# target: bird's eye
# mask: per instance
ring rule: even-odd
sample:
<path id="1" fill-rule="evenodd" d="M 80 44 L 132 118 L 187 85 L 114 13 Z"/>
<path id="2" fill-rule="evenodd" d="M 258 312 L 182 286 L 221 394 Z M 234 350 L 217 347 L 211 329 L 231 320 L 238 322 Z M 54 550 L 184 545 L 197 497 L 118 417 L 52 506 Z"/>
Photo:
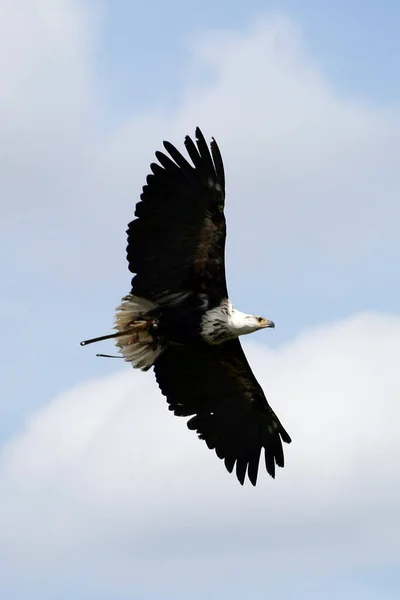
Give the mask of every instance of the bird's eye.
<path id="1" fill-rule="evenodd" d="M 263 322 L 264 319 L 262 317 L 258 317 L 257 319 L 259 323 Z"/>

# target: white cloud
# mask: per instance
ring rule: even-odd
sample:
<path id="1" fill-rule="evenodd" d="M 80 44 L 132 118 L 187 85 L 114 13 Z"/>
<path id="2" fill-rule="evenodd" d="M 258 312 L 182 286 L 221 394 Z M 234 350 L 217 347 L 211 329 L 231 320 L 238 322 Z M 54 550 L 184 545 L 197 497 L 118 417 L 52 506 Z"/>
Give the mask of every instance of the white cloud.
<path id="1" fill-rule="evenodd" d="M 3 192 L 0 206 L 3 216 L 19 215 L 23 209 L 30 218 L 45 207 L 49 210 L 60 209 L 65 201 L 65 192 L 72 190 L 77 179 L 82 180 L 85 158 L 96 139 L 92 127 L 96 114 L 92 69 L 92 42 L 84 7 L 70 0 L 23 0 L 17 3 L 7 0 L 0 6 L 0 56 L 1 66 L 0 89 L 0 128 L 2 143 L 1 177 Z"/>
<path id="2" fill-rule="evenodd" d="M 106 559 L 124 580 L 142 581 L 160 560 L 168 560 L 168 570 L 183 560 L 191 574 L 200 560 L 211 573 L 226 560 L 242 561 L 244 572 L 251 572 L 251 561 L 259 554 L 278 574 L 288 566 L 301 569 L 304 561 L 313 560 L 323 568 L 377 564 L 398 555 L 400 482 L 397 466 L 400 459 L 400 444 L 398 434 L 400 387 L 398 360 L 400 352 L 400 317 L 365 314 L 307 333 L 274 352 L 253 343 L 245 345 L 252 365 L 278 415 L 294 439 L 292 445 L 286 447 L 286 466 L 273 481 L 262 471 L 257 488 L 241 487 L 214 454 L 185 427 L 185 420 L 172 416 L 151 375 L 127 371 L 102 380 L 90 382 L 65 393 L 27 420 L 26 428 L 3 448 L 0 470 L 0 554 L 17 568 L 29 558 L 33 539 L 36 555 L 28 560 L 40 573 L 40 564 L 79 570 L 79 562 Z M 99 580 L 108 582 L 106 573 Z"/>
<path id="3" fill-rule="evenodd" d="M 363 99 L 347 98 L 332 87 L 321 69 L 306 52 L 299 30 L 286 18 L 261 19 L 248 33 L 219 32 L 200 36 L 193 48 L 193 75 L 175 115 L 135 115 L 112 147 L 114 160 L 121 164 L 115 178 L 123 185 L 134 155 L 138 139 L 146 137 L 155 148 L 160 146 L 161 137 L 168 137 L 181 147 L 183 136 L 199 124 L 207 136 L 215 135 L 225 156 L 228 189 L 227 210 L 229 217 L 232 264 L 250 270 L 249 257 L 259 255 L 259 240 L 263 239 L 265 256 L 279 256 L 275 268 L 272 259 L 269 268 L 287 272 L 292 278 L 321 252 L 328 268 L 332 262 L 348 267 L 349 263 L 367 255 L 371 251 L 379 251 L 392 241 L 398 247 L 395 223 L 400 215 L 397 199 L 400 182 L 397 168 L 393 160 L 400 126 L 400 114 L 397 108 L 373 109 Z M 198 84 L 198 73 L 206 69 L 210 74 L 210 82 Z M 125 145 L 128 164 L 120 163 L 121 149 Z M 261 264 L 255 260 L 253 274 Z M 144 183 L 139 179 L 137 189 Z M 146 154 L 150 145 L 146 142 Z"/>
<path id="4" fill-rule="evenodd" d="M 306 47 L 298 28 L 285 17 L 261 20 L 246 32 L 219 32 L 200 34 L 190 50 L 193 60 L 192 76 L 175 110 L 133 114 L 115 130 L 104 127 L 99 85 L 95 77 L 95 13 L 85 13 L 84 3 L 65 0 L 3 0 L 0 6 L 0 136 L 3 141 L 0 170 L 3 254 L 3 277 L 13 273 L 2 332 L 10 341 L 6 356 L 18 354 L 16 385 L 22 363 L 31 375 L 28 394 L 15 394 L 41 402 L 42 383 L 72 364 L 77 372 L 82 355 L 72 357 L 72 339 L 96 333 L 97 321 L 114 288 L 117 299 L 127 291 L 129 277 L 124 263 L 125 229 L 156 149 L 165 137 L 181 147 L 184 135 L 200 125 L 207 137 L 216 136 L 224 154 L 228 181 L 228 260 L 231 289 L 242 295 L 255 284 L 259 305 L 242 309 L 264 313 L 264 297 L 279 288 L 278 309 L 290 303 L 291 330 L 305 311 L 301 304 L 308 288 L 309 313 L 320 309 L 322 296 L 338 302 L 356 296 L 360 280 L 380 289 L 384 298 L 396 298 L 398 279 L 388 277 L 388 287 L 376 286 L 377 277 L 392 264 L 400 250 L 397 151 L 400 124 L 398 107 L 372 108 L 361 98 L 348 98 L 332 86 Z M 213 454 L 167 408 L 150 374 L 127 372 L 68 391 L 28 419 L 26 429 L 3 447 L 0 469 L 0 552 L 3 575 L 38 570 L 46 579 L 49 567 L 64 573 L 64 580 L 100 561 L 105 571 L 88 577 L 92 585 L 107 585 L 116 573 L 121 586 L 135 582 L 141 590 L 152 586 L 155 572 L 175 590 L 184 580 L 189 590 L 201 570 L 224 586 L 233 569 L 247 581 L 260 582 L 267 567 L 285 578 L 286 569 L 314 569 L 328 565 L 378 564 L 399 555 L 398 425 L 400 386 L 398 369 L 400 318 L 366 313 L 333 326 L 309 332 L 274 352 L 252 343 L 246 349 L 270 400 L 295 441 L 285 449 L 287 466 L 274 483 L 264 475 L 256 489 L 242 489 Z M 33 294 L 44 271 L 50 289 Z M 368 305 L 369 296 L 358 294 L 358 306 Z M 119 276 L 125 288 L 112 287 Z"/>
<path id="5" fill-rule="evenodd" d="M 317 63 L 308 55 L 300 32 L 288 18 L 280 17 L 259 20 L 249 32 L 218 32 L 201 34 L 190 49 L 193 59 L 192 79 L 187 85 L 175 110 L 134 114 L 106 137 L 94 73 L 94 28 L 79 4 L 64 1 L 39 3 L 26 0 L 18 10 L 12 1 L 3 4 L 4 22 L 26 42 L 18 45 L 15 36 L 3 36 L 2 55 L 6 65 L 3 87 L 12 91 L 13 97 L 5 96 L 2 114 L 13 117 L 0 121 L 0 132 L 12 141 L 7 145 L 4 177 L 12 200 L 6 204 L 6 211 L 20 210 L 20 219 L 39 219 L 29 255 L 24 260 L 46 265 L 45 257 L 51 255 L 50 268 L 89 278 L 120 262 L 123 273 L 124 227 L 138 198 L 156 148 L 168 137 L 181 148 L 184 136 L 199 123 L 207 137 L 216 136 L 225 156 L 228 189 L 227 210 L 229 219 L 228 264 L 232 283 L 240 271 L 246 278 L 255 277 L 268 259 L 268 275 L 282 288 L 305 280 L 310 269 L 319 270 L 320 287 L 335 293 L 337 277 L 349 276 L 374 256 L 387 257 L 400 250 L 397 232 L 399 175 L 395 161 L 400 122 L 398 108 L 371 108 L 362 99 L 347 98 L 332 87 Z M 93 233 L 108 243 L 93 243 Z M 204 81 L 203 71 L 210 73 L 209 81 Z M 258 240 L 264 240 L 261 253 Z"/>

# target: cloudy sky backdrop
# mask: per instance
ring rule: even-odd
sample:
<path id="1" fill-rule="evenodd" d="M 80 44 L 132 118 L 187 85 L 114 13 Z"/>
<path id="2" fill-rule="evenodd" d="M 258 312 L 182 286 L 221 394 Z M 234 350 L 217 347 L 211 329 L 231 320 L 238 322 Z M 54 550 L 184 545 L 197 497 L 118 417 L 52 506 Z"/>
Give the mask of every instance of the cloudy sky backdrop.
<path id="1" fill-rule="evenodd" d="M 2 290 L 0 301 L 2 396 L 0 400 L 0 597 L 9 600 L 79 600 L 294 599 L 392 600 L 400 594 L 400 301 L 399 38 L 400 7 L 396 1 L 318 0 L 176 2 L 56 0 L 2 0 L 0 7 L 0 210 Z M 286 451 L 286 466 L 274 482 L 263 473 L 256 489 L 242 488 L 179 418 L 172 417 L 150 373 L 133 372 L 127 364 L 95 358 L 96 349 L 79 347 L 79 340 L 111 331 L 114 307 L 129 289 L 130 276 L 125 263 L 125 231 L 155 152 L 166 138 L 179 147 L 196 126 L 218 140 L 226 165 L 228 230 L 227 261 L 230 295 L 238 308 L 274 319 L 277 329 L 256 334 L 243 342 L 257 376 L 294 442 Z"/>

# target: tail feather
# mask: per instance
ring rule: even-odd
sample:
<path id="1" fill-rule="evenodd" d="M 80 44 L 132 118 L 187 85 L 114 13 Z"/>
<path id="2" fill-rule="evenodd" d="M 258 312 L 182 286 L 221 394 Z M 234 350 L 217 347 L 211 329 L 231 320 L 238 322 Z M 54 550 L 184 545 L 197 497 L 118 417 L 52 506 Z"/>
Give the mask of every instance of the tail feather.
<path id="1" fill-rule="evenodd" d="M 129 295 L 123 298 L 121 304 L 116 310 L 116 323 L 115 328 L 122 333 L 126 330 L 130 330 L 126 334 L 117 338 L 116 346 L 126 361 L 131 363 L 133 367 L 146 371 L 151 368 L 157 358 L 164 349 L 163 343 L 158 339 L 152 336 L 149 330 L 158 320 L 151 313 L 155 311 L 158 307 L 155 303 L 143 298 L 129 294 Z M 134 334 L 131 330 L 135 330 Z"/>

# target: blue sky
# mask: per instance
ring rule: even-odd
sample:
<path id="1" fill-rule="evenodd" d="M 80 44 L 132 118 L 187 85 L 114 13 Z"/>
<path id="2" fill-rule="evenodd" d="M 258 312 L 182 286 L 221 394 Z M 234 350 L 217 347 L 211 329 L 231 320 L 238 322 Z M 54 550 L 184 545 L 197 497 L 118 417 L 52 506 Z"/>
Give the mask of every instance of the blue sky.
<path id="1" fill-rule="evenodd" d="M 400 6 L 394 1 L 375 2 L 315 0 L 270 2 L 254 1 L 247 3 L 233 3 L 223 0 L 217 3 L 210 0 L 194 5 L 181 0 L 171 5 L 159 2 L 138 8 L 137 3 L 118 1 L 105 7 L 102 33 L 98 42 L 97 66 L 100 76 L 108 78 L 104 93 L 113 113 L 117 104 L 120 117 L 135 108 L 150 105 L 171 107 L 180 100 L 180 92 L 190 72 L 191 62 L 187 49 L 191 39 L 202 31 L 212 29 L 228 29 L 239 30 L 250 26 L 260 15 L 281 13 L 288 14 L 304 32 L 306 46 L 312 56 L 321 66 L 333 84 L 339 86 L 344 93 L 368 98 L 369 102 L 392 104 L 399 95 L 398 80 L 393 75 L 399 68 L 397 23 L 400 17 Z M 134 85 L 137 74 L 144 81 L 141 86 Z"/>
<path id="2" fill-rule="evenodd" d="M 266 565 L 270 565 L 267 589 L 285 598 L 330 597 L 396 598 L 400 590 L 396 538 L 400 487 L 396 466 L 400 455 L 396 423 L 400 385 L 396 358 L 399 354 L 399 178 L 397 155 L 399 132 L 399 5 L 395 2 L 306 2 L 188 3 L 74 2 L 70 0 L 5 0 L 0 9 L 1 100 L 0 129 L 2 139 L 1 260 L 4 281 L 1 302 L 3 389 L 0 413 L 2 528 L 6 531 L 0 549 L 6 575 L 0 595 L 9 598 L 181 598 L 201 596 L 208 589 L 220 590 L 215 597 L 265 597 Z M 240 489 L 178 419 L 172 419 L 150 375 L 133 372 L 118 361 L 98 360 L 92 348 L 80 349 L 79 340 L 111 331 L 114 307 L 128 290 L 130 278 L 125 263 L 125 231 L 155 152 L 166 137 L 179 147 L 196 125 L 219 140 L 227 171 L 228 269 L 230 294 L 238 308 L 274 319 L 277 330 L 257 334 L 244 343 L 264 389 L 293 436 L 285 470 L 275 482 L 264 480 L 254 494 Z"/>

